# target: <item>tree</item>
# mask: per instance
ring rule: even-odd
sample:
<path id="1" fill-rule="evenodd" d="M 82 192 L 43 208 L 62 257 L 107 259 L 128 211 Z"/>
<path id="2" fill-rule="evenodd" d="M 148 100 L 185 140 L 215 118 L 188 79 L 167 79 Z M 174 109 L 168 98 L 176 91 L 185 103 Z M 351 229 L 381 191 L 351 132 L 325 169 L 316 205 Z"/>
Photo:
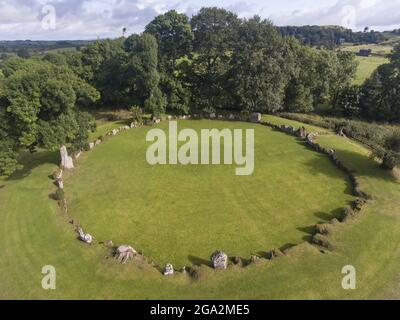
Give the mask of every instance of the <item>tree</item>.
<path id="1" fill-rule="evenodd" d="M 177 13 L 174 9 L 158 16 L 145 27 L 145 32 L 151 34 L 156 38 L 158 45 L 158 50 L 159 66 L 163 69 L 170 75 L 173 73 L 177 60 L 182 57 L 186 56 L 192 51 L 192 44 L 194 37 L 188 17 L 186 15 Z"/>
<path id="2" fill-rule="evenodd" d="M 342 115 L 349 117 L 355 117 L 359 116 L 360 112 L 360 103 L 362 94 L 361 87 L 356 85 L 350 85 L 344 89 L 339 93 L 335 102 L 335 111 Z"/>
<path id="3" fill-rule="evenodd" d="M 238 28 L 242 21 L 233 13 L 223 9 L 213 8 L 202 8 L 197 15 L 193 16 L 191 20 L 192 29 L 194 33 L 195 37 L 193 44 L 194 52 L 189 63 L 187 63 L 187 74 L 192 96 L 192 105 L 195 109 L 212 111 L 215 108 L 220 108 L 227 109 L 235 105 L 231 95 L 229 75 L 231 64 L 233 50 L 238 38 Z"/>
<path id="4" fill-rule="evenodd" d="M 87 142 L 89 130 L 93 128 L 93 122 L 91 116 L 79 110 L 79 108 L 95 101 L 99 97 L 97 91 L 78 77 L 66 66 L 58 66 L 44 61 L 29 59 L 23 65 L 1 81 L 0 100 L 0 148 L 1 152 L 0 163 L 0 174 L 9 175 L 19 167 L 16 158 L 18 152 L 22 149 L 34 150 L 35 148 L 42 147 L 54 151 L 64 145 L 73 150 L 81 149 Z"/>
<path id="5" fill-rule="evenodd" d="M 389 121 L 396 122 L 400 121 L 400 102 L 399 98 L 400 86 L 400 45 L 397 45 L 390 56 L 390 63 L 379 66 L 377 70 L 373 74 L 363 85 L 363 95 L 361 101 L 361 112 L 363 117 L 373 120 L 384 121 Z"/>
<path id="6" fill-rule="evenodd" d="M 158 61 L 158 47 L 155 37 L 147 33 L 145 33 L 140 36 L 136 35 L 129 36 L 124 43 L 124 48 L 128 55 L 126 75 L 133 103 L 141 107 L 144 107 L 145 111 L 150 112 L 154 115 L 158 115 L 165 111 L 166 102 L 164 96 L 159 88 L 160 77 L 157 69 Z"/>
<path id="7" fill-rule="evenodd" d="M 257 16 L 251 19 L 246 20 L 241 24 L 238 30 L 238 39 L 232 53 L 231 67 L 230 74 L 233 84 L 233 88 L 232 92 L 241 110 L 245 110 L 251 112 L 257 111 L 262 112 L 274 112 L 278 111 L 282 108 L 284 95 L 284 91 L 289 80 L 289 73 L 292 62 L 292 58 L 289 51 L 289 47 L 269 21 L 262 20 Z"/>
<path id="8" fill-rule="evenodd" d="M 387 137 L 386 138 L 382 146 L 376 146 L 373 151 L 373 155 L 381 159 L 382 159 L 382 166 L 386 169 L 391 170 L 395 168 L 396 166 L 400 165 L 400 130 Z"/>
<path id="9" fill-rule="evenodd" d="M 160 88 L 162 92 L 166 97 L 167 101 L 167 109 L 183 113 L 188 113 L 189 94 L 188 90 L 185 86 L 182 77 L 179 60 L 189 55 L 192 49 L 192 44 L 194 37 L 188 17 L 186 15 L 177 13 L 174 9 L 162 15 L 158 16 L 146 26 L 145 32 L 151 34 L 156 38 L 158 45 L 158 70 L 160 74 Z"/>

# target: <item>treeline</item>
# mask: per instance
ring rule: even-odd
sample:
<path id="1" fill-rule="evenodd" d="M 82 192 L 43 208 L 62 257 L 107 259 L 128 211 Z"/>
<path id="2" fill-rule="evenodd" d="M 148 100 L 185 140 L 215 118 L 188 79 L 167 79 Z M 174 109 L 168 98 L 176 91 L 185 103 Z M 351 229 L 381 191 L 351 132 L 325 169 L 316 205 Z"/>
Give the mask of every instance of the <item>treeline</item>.
<path id="1" fill-rule="evenodd" d="M 2 40 L 4 41 L 0 41 L 0 53 L 16 53 L 20 51 L 25 50 L 34 53 L 47 52 L 45 51 L 53 50 L 71 48 L 81 48 L 95 41 L 77 40 L 53 41 L 40 41 L 22 40 L 6 41 Z"/>
<path id="2" fill-rule="evenodd" d="M 287 26 L 283 27 L 278 27 L 279 32 L 284 36 L 293 36 L 303 44 L 307 45 L 320 47 L 333 48 L 338 46 L 345 42 L 357 44 L 375 44 L 380 43 L 386 39 L 384 35 L 380 32 L 366 30 L 365 32 L 353 32 L 352 30 L 337 26 Z"/>
<path id="3" fill-rule="evenodd" d="M 191 113 L 212 113 L 218 110 L 230 110 L 238 112 L 275 112 L 284 110 L 299 112 L 308 112 L 320 105 L 329 105 L 343 88 L 350 83 L 357 66 L 351 53 L 320 50 L 301 45 L 294 37 L 282 37 L 270 22 L 256 17 L 249 19 L 239 19 L 236 14 L 223 9 L 211 8 L 203 8 L 198 14 L 189 19 L 186 15 L 171 11 L 157 17 L 147 25 L 143 34 L 112 40 L 99 41 L 84 48 L 71 59 L 67 57 L 66 62 L 80 77 L 97 88 L 101 95 L 98 106 L 126 108 L 136 105 L 155 115 L 165 112 L 184 114 Z M 48 55 L 44 58 L 62 63 L 65 59 L 54 54 Z"/>

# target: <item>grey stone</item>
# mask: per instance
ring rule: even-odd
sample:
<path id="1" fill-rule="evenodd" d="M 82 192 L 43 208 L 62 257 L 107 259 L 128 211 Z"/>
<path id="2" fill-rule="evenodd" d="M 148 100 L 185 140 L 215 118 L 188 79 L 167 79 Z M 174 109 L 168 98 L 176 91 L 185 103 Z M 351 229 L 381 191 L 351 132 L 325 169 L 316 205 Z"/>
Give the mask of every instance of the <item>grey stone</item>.
<path id="1" fill-rule="evenodd" d="M 227 268 L 228 258 L 228 257 L 224 252 L 220 251 L 217 251 L 213 253 L 211 257 L 212 267 L 215 269 L 219 269 L 224 270 Z"/>
<path id="2" fill-rule="evenodd" d="M 123 263 L 123 264 L 133 259 L 133 258 L 137 253 L 135 249 L 128 245 L 122 245 L 117 248 L 115 256 L 118 262 Z"/>
<path id="3" fill-rule="evenodd" d="M 78 229 L 79 239 L 82 241 L 88 244 L 91 244 L 93 241 L 93 237 L 89 234 L 85 234 L 82 228 L 80 228 Z"/>
<path id="4" fill-rule="evenodd" d="M 163 273 L 165 276 L 172 275 L 174 274 L 174 269 L 172 264 L 166 264 L 166 267 L 165 265 Z"/>
<path id="5" fill-rule="evenodd" d="M 257 123 L 261 122 L 262 118 L 262 117 L 261 113 L 253 113 L 251 116 L 251 122 L 256 123 Z"/>

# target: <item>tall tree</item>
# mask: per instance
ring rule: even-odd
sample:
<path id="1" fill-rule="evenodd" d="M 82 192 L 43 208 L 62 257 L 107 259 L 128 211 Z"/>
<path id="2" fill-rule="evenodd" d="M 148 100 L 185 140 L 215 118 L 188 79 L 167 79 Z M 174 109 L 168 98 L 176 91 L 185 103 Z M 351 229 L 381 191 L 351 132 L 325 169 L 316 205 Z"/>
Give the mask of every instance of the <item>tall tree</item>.
<path id="1" fill-rule="evenodd" d="M 126 78 L 129 84 L 130 91 L 133 101 L 132 105 L 138 105 L 143 107 L 154 115 L 158 115 L 165 111 L 166 102 L 165 97 L 159 89 L 159 85 L 160 77 L 157 69 L 158 61 L 158 47 L 155 37 L 147 33 L 145 33 L 140 36 L 136 35 L 129 36 L 124 43 L 124 48 L 128 55 Z"/>
<path id="2" fill-rule="evenodd" d="M 290 69 L 293 62 L 289 47 L 273 26 L 271 22 L 267 20 L 262 20 L 256 15 L 255 17 L 244 21 L 238 29 L 238 38 L 232 53 L 231 68 L 230 73 L 233 84 L 233 88 L 232 92 L 241 110 L 267 112 L 276 112 L 282 108 L 284 93 L 285 88 L 289 80 Z"/>
<path id="3" fill-rule="evenodd" d="M 213 8 L 202 8 L 198 14 L 194 16 L 191 20 L 192 29 L 195 35 L 194 44 L 194 53 L 190 65 L 190 80 L 192 95 L 192 102 L 196 109 L 207 110 L 211 110 L 215 108 L 221 108 L 226 109 L 232 106 L 233 102 L 229 90 L 229 79 L 228 79 L 232 57 L 232 53 L 237 40 L 238 28 L 242 21 L 233 13 L 223 9 Z"/>
<path id="4" fill-rule="evenodd" d="M 151 34 L 156 38 L 158 45 L 158 68 L 160 75 L 160 87 L 167 100 L 167 109 L 174 111 L 186 113 L 188 109 L 189 92 L 184 83 L 182 78 L 181 65 L 179 60 L 190 55 L 192 48 L 192 44 L 194 37 L 188 17 L 186 15 L 177 13 L 174 9 L 162 15 L 158 16 L 146 26 L 145 32 Z"/>

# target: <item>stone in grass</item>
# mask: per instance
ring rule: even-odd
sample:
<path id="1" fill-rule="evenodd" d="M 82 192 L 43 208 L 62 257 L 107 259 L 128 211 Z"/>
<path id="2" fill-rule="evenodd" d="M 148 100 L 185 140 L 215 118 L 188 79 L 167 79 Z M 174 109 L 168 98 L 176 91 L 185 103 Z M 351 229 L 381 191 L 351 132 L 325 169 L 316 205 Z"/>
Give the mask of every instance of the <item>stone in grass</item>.
<path id="1" fill-rule="evenodd" d="M 108 240 L 106 243 L 106 246 L 109 248 L 113 248 L 114 246 L 113 241 L 112 240 Z"/>
<path id="2" fill-rule="evenodd" d="M 64 186 L 63 181 L 64 180 L 61 179 L 57 180 L 57 185 L 59 189 L 64 189 Z"/>
<path id="3" fill-rule="evenodd" d="M 212 267 L 215 269 L 224 270 L 227 268 L 228 261 L 228 257 L 224 252 L 220 251 L 215 251 L 211 256 Z"/>
<path id="4" fill-rule="evenodd" d="M 82 228 L 80 228 L 78 229 L 79 239 L 82 241 L 88 244 L 91 244 L 93 241 L 93 237 L 89 234 L 85 234 Z"/>
<path id="5" fill-rule="evenodd" d="M 261 261 L 261 258 L 260 257 L 255 255 L 251 255 L 250 262 L 253 264 L 255 264 Z"/>
<path id="6" fill-rule="evenodd" d="M 123 264 L 133 259 L 133 258 L 137 253 L 135 249 L 128 245 L 121 245 L 116 249 L 115 258 L 117 261 Z"/>
<path id="7" fill-rule="evenodd" d="M 296 135 L 301 138 L 306 138 L 307 134 L 305 127 L 303 127 L 305 126 L 301 127 L 296 131 Z"/>
<path id="8" fill-rule="evenodd" d="M 269 259 L 272 260 L 273 260 L 280 257 L 284 256 L 284 253 L 279 249 L 274 249 L 270 251 L 269 255 Z"/>
<path id="9" fill-rule="evenodd" d="M 79 159 L 82 154 L 82 151 L 80 151 L 74 154 L 74 159 L 77 159 L 75 160 Z"/>
<path id="10" fill-rule="evenodd" d="M 95 146 L 94 142 L 90 142 L 88 145 L 89 150 L 93 150 Z"/>
<path id="11" fill-rule="evenodd" d="M 329 240 L 325 235 L 321 234 L 317 233 L 319 234 L 314 235 L 312 239 L 312 242 L 317 245 L 328 249 L 333 249 L 333 246 Z"/>
<path id="12" fill-rule="evenodd" d="M 164 268 L 163 275 L 167 276 L 169 275 L 173 275 L 174 273 L 174 269 L 172 264 L 168 263 L 169 264 L 166 264 Z"/>
<path id="13" fill-rule="evenodd" d="M 60 168 L 56 170 L 53 174 L 53 179 L 57 181 L 58 180 L 62 179 L 63 175 L 63 170 Z"/>
<path id="14" fill-rule="evenodd" d="M 262 117 L 261 113 L 253 113 L 251 116 L 251 122 L 256 123 L 257 123 L 261 122 L 262 118 Z"/>
<path id="15" fill-rule="evenodd" d="M 330 224 L 325 223 L 323 224 L 317 224 L 316 227 L 317 232 L 321 234 L 328 234 L 332 232 L 332 225 Z"/>

